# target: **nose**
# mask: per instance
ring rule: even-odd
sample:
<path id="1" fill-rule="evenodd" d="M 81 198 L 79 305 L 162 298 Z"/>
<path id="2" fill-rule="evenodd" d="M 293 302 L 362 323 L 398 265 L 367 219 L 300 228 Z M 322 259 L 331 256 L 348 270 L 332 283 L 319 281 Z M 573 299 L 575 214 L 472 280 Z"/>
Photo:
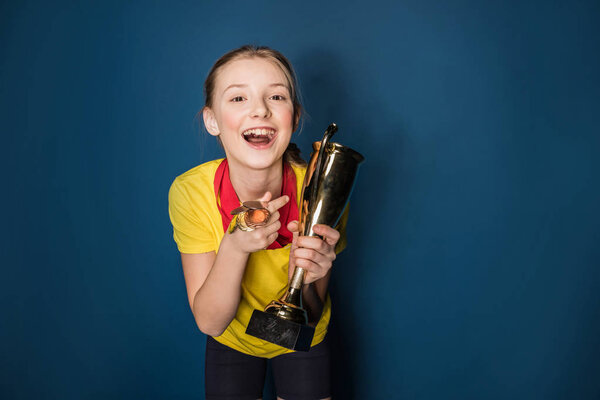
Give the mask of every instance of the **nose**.
<path id="1" fill-rule="evenodd" d="M 270 110 L 267 103 L 261 98 L 262 99 L 257 99 L 253 102 L 252 106 L 251 113 L 253 117 L 264 118 L 268 118 L 271 114 Z"/>

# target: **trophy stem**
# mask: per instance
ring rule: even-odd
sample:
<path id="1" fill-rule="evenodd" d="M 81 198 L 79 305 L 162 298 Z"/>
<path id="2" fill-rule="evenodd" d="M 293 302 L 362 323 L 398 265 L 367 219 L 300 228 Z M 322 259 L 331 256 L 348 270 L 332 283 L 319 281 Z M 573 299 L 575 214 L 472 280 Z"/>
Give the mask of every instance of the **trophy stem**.
<path id="1" fill-rule="evenodd" d="M 296 267 L 293 275 L 289 285 L 291 289 L 292 288 L 297 289 L 302 289 L 303 284 L 304 280 L 305 272 L 304 268 Z"/>
<path id="2" fill-rule="evenodd" d="M 302 305 L 302 288 L 305 272 L 302 268 L 296 267 L 294 274 L 285 294 L 278 300 L 274 300 L 265 308 L 265 312 L 275 315 L 282 319 L 301 324 L 308 324 L 308 319 L 307 314 Z"/>

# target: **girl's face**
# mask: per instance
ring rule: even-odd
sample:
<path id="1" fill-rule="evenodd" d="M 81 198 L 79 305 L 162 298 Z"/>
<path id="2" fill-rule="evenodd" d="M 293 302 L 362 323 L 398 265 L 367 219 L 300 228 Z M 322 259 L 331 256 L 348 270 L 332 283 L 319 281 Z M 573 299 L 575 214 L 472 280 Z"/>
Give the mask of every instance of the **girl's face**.
<path id="1" fill-rule="evenodd" d="M 290 141 L 294 123 L 293 106 L 285 75 L 281 69 L 271 61 L 259 58 L 233 60 L 221 68 L 215 82 L 213 102 L 211 108 L 205 108 L 203 114 L 205 126 L 211 135 L 219 136 L 224 147 L 229 162 L 251 169 L 267 169 L 280 161 Z"/>

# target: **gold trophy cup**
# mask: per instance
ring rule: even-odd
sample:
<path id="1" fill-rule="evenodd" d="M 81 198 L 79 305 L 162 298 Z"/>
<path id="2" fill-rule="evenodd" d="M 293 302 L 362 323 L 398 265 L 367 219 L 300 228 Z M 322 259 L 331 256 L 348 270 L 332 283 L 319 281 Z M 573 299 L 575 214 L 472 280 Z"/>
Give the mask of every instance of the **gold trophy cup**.
<path id="1" fill-rule="evenodd" d="M 330 138 L 337 130 L 337 124 L 331 124 L 327 129 L 321 142 L 313 142 L 313 150 L 304 180 L 299 212 L 300 234 L 306 236 L 319 236 L 312 231 L 313 225 L 320 224 L 336 226 L 349 200 L 360 164 L 365 158 L 357 152 L 338 143 L 330 143 Z M 273 300 L 263 311 L 254 310 L 246 330 L 248 334 L 293 350 L 309 351 L 314 333 L 314 327 L 307 325 L 307 314 L 302 305 L 302 292 L 305 270 L 296 266 L 286 292 L 279 300 Z"/>

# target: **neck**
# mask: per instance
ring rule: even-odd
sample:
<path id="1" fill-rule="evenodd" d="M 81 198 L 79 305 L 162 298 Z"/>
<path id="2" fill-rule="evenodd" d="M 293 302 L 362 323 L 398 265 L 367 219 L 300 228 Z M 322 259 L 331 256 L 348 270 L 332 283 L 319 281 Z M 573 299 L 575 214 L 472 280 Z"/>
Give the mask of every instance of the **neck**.
<path id="1" fill-rule="evenodd" d="M 264 196 L 266 192 L 270 192 L 273 199 L 281 196 L 282 185 L 283 163 L 281 162 L 266 169 L 254 170 L 239 166 L 233 163 L 229 163 L 230 180 L 238 197 L 241 202 L 260 199 Z"/>

